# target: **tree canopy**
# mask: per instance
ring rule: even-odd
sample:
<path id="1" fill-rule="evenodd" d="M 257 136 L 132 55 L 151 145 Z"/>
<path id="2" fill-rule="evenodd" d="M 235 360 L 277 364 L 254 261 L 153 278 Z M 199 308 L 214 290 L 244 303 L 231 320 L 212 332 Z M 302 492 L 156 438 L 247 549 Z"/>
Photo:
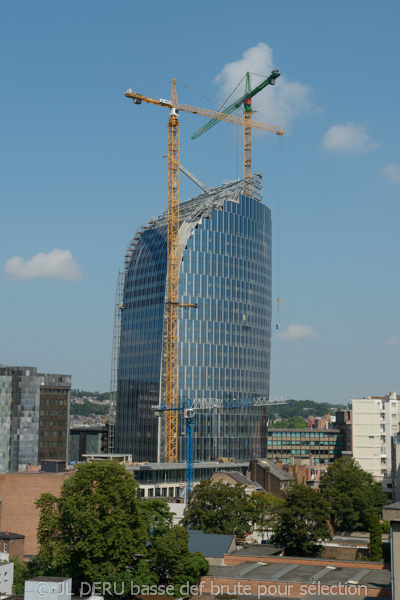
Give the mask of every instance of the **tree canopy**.
<path id="1" fill-rule="evenodd" d="M 304 418 L 300 416 L 293 416 L 289 418 L 277 421 L 269 426 L 271 428 L 293 428 L 298 429 L 307 427 L 307 424 Z"/>
<path id="2" fill-rule="evenodd" d="M 200 552 L 190 553 L 188 545 L 189 535 L 186 529 L 178 524 L 169 528 L 164 535 L 157 537 L 149 548 L 149 565 L 156 575 L 160 585 L 173 585 L 176 595 L 183 595 L 181 589 L 185 584 L 191 586 L 197 583 L 200 576 L 207 574 L 209 565 L 203 555 Z"/>
<path id="3" fill-rule="evenodd" d="M 373 513 L 380 517 L 382 508 L 387 502 L 387 498 L 382 489 L 380 483 L 374 481 L 372 475 L 363 470 L 353 458 L 347 456 L 335 460 L 321 477 L 320 488 L 321 493 L 328 503 L 331 525 L 336 531 L 356 531 L 369 529 L 371 516 Z"/>
<path id="4" fill-rule="evenodd" d="M 74 590 L 78 590 L 81 582 L 99 582 L 111 587 L 108 594 L 106 586 L 104 595 L 112 599 L 115 585 L 121 598 L 128 596 L 132 586 L 172 585 L 176 593 L 180 595 L 180 586 L 187 582 L 191 585 L 198 582 L 198 578 L 208 571 L 208 563 L 201 554 L 189 552 L 187 531 L 182 527 L 173 525 L 172 514 L 166 501 L 161 499 L 141 501 L 138 495 L 138 485 L 131 473 L 114 461 L 103 461 L 77 465 L 77 471 L 63 484 L 59 498 L 47 493 L 42 495 L 36 503 L 41 511 L 38 530 L 38 539 L 40 546 L 38 557 L 30 563 L 30 576 L 44 575 L 55 576 L 63 575 L 72 577 Z"/>
<path id="5" fill-rule="evenodd" d="M 285 495 L 284 503 L 277 509 L 274 533 L 270 540 L 273 543 L 285 546 L 287 555 L 298 556 L 318 556 L 322 550 L 322 541 L 331 539 L 330 529 L 328 523 L 328 505 L 319 492 L 302 483 L 294 482 L 289 487 Z"/>
<path id="6" fill-rule="evenodd" d="M 207 533 L 234 534 L 240 537 L 250 532 L 250 526 L 248 520 L 248 497 L 243 486 L 239 484 L 233 486 L 222 483 L 221 481 L 215 482 L 209 480 L 205 480 L 196 485 L 191 493 L 189 502 L 185 510 L 182 524 Z"/>
<path id="7" fill-rule="evenodd" d="M 140 509 L 140 501 L 138 497 L 138 485 L 131 474 L 114 461 L 104 461 L 77 465 L 75 473 L 63 484 L 58 498 L 48 493 L 42 495 L 36 503 L 41 511 L 38 532 L 38 539 L 40 546 L 39 556 L 49 574 L 69 573 L 74 582 L 85 581 L 95 581 L 98 574 L 102 572 L 113 571 L 119 572 L 131 565 L 136 555 L 145 552 L 146 530 Z"/>
<path id="8" fill-rule="evenodd" d="M 276 514 L 279 508 L 284 503 L 283 499 L 266 492 L 253 492 L 248 498 L 248 503 L 247 507 L 248 519 L 252 529 L 262 532 L 272 529 L 274 524 Z"/>

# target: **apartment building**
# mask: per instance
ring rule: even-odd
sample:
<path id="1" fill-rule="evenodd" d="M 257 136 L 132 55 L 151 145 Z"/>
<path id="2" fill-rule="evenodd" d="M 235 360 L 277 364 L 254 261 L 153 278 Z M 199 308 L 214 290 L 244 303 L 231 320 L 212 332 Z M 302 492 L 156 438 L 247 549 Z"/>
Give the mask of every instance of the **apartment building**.
<path id="1" fill-rule="evenodd" d="M 394 391 L 383 397 L 371 396 L 366 398 L 352 399 L 353 422 L 352 426 L 353 442 L 353 456 L 363 469 L 372 474 L 376 480 L 382 482 L 383 490 L 391 495 L 392 489 L 392 479 L 391 475 L 392 465 L 392 436 L 399 431 L 400 409 L 400 399 Z"/>

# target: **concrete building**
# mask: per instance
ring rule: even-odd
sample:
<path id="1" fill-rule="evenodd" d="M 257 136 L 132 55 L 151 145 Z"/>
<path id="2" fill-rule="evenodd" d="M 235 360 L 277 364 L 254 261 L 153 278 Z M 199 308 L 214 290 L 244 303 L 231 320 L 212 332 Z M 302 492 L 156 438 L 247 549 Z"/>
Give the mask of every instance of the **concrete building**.
<path id="1" fill-rule="evenodd" d="M 53 374 L 38 374 L 40 381 L 40 409 L 39 432 L 39 443 L 38 462 L 47 459 L 57 459 L 68 460 L 69 448 L 69 420 L 71 377 L 70 375 Z"/>
<path id="2" fill-rule="evenodd" d="M 109 444 L 108 427 L 89 427 L 71 428 L 69 433 L 70 441 L 69 462 L 73 461 L 77 462 L 84 461 L 84 455 L 89 454 L 108 453 Z"/>
<path id="3" fill-rule="evenodd" d="M 69 411 L 69 396 L 71 384 L 71 377 L 67 375 L 44 374 L 38 373 L 36 367 L 28 367 L 0 366 L 0 425 L 2 433 L 0 437 L 0 472 L 24 471 L 31 465 L 37 465 L 41 459 L 66 458 L 68 451 Z"/>
<path id="4" fill-rule="evenodd" d="M 269 393 L 272 304 L 271 281 L 271 210 L 255 198 L 243 195 L 244 182 L 240 181 L 211 190 L 180 205 L 180 301 L 197 305 L 196 309 L 182 309 L 179 313 L 178 368 L 178 400 L 211 398 L 218 399 L 266 397 Z M 163 461 L 165 444 L 164 418 L 156 419 L 151 408 L 165 397 L 165 295 L 167 259 L 167 216 L 165 212 L 142 227 L 133 239 L 126 257 L 122 320 L 120 337 L 115 445 L 115 452 L 132 454 L 134 460 Z M 266 456 L 266 407 L 248 406 L 196 412 L 195 457 L 198 461 L 213 461 L 220 457 L 247 460 L 255 456 Z M 183 415 L 178 413 L 178 462 L 185 459 L 185 425 Z M 261 176 L 253 176 L 254 189 L 261 187 Z"/>
<path id="5" fill-rule="evenodd" d="M 391 392 L 383 397 L 372 396 L 365 398 L 351 400 L 353 417 L 352 431 L 353 437 L 353 456 L 363 469 L 372 474 L 376 480 L 382 482 L 384 491 L 391 495 L 392 491 L 392 477 L 391 473 L 392 461 L 392 436 L 399 431 L 400 411 L 400 403 L 396 392 Z"/>
<path id="6" fill-rule="evenodd" d="M 12 592 L 13 581 L 14 575 L 14 562 L 0 562 L 0 593 L 1 597 L 11 596 Z"/>
<path id="7" fill-rule="evenodd" d="M 338 429 L 284 429 L 272 428 L 268 430 L 268 448 L 267 457 L 274 461 L 280 461 L 284 464 L 290 464 L 292 461 L 292 457 L 305 458 L 310 458 L 313 465 L 328 464 L 337 458 L 340 457 L 344 448 L 344 437 L 342 431 Z"/>

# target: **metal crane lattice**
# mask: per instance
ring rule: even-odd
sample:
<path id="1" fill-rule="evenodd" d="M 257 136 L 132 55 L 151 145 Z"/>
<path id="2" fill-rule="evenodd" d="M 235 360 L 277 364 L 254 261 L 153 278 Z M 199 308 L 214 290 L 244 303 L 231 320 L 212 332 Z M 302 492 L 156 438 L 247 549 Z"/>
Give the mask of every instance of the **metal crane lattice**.
<path id="1" fill-rule="evenodd" d="M 289 403 L 287 396 L 277 396 L 272 398 L 268 397 L 263 397 L 239 399 L 188 399 L 174 408 L 170 408 L 164 404 L 152 406 L 155 415 L 160 417 L 165 413 L 167 416 L 172 411 L 176 416 L 179 411 L 183 411 L 183 415 L 186 422 L 186 498 L 188 499 L 194 483 L 194 459 L 195 455 L 194 448 L 195 414 L 196 410 L 208 410 L 224 408 L 231 409 L 253 406 L 267 406 L 287 404 Z"/>

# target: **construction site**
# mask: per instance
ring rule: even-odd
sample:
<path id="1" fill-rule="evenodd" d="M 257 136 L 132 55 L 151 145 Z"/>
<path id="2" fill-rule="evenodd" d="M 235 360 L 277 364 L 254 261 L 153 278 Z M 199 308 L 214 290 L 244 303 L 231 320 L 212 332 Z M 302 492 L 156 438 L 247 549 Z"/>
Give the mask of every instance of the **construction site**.
<path id="1" fill-rule="evenodd" d="M 135 463 L 186 463 L 187 492 L 195 481 L 196 463 L 242 462 L 267 455 L 268 406 L 287 403 L 286 397 L 270 398 L 271 333 L 272 323 L 272 210 L 262 203 L 262 175 L 252 170 L 252 129 L 273 133 L 280 138 L 284 133 L 281 128 L 253 120 L 252 98 L 267 87 L 275 85 L 281 71 L 274 71 L 252 90 L 250 74 L 245 74 L 245 94 L 223 111 L 213 111 L 177 102 L 176 81 L 172 81 L 170 100 L 150 98 L 128 89 L 124 96 L 136 105 L 149 104 L 168 109 L 168 203 L 165 212 L 149 220 L 135 232 L 125 255 L 124 266 L 119 272 L 116 291 L 111 377 L 111 400 L 116 404 L 115 453 L 130 455 Z M 191 136 L 194 140 L 222 120 L 243 127 L 243 179 L 209 189 L 180 163 L 179 138 L 180 114 L 186 112 L 211 119 Z M 201 194 L 183 203 L 179 202 L 179 181 L 181 171 L 201 189 Z M 243 116 L 231 114 L 241 109 Z"/>

